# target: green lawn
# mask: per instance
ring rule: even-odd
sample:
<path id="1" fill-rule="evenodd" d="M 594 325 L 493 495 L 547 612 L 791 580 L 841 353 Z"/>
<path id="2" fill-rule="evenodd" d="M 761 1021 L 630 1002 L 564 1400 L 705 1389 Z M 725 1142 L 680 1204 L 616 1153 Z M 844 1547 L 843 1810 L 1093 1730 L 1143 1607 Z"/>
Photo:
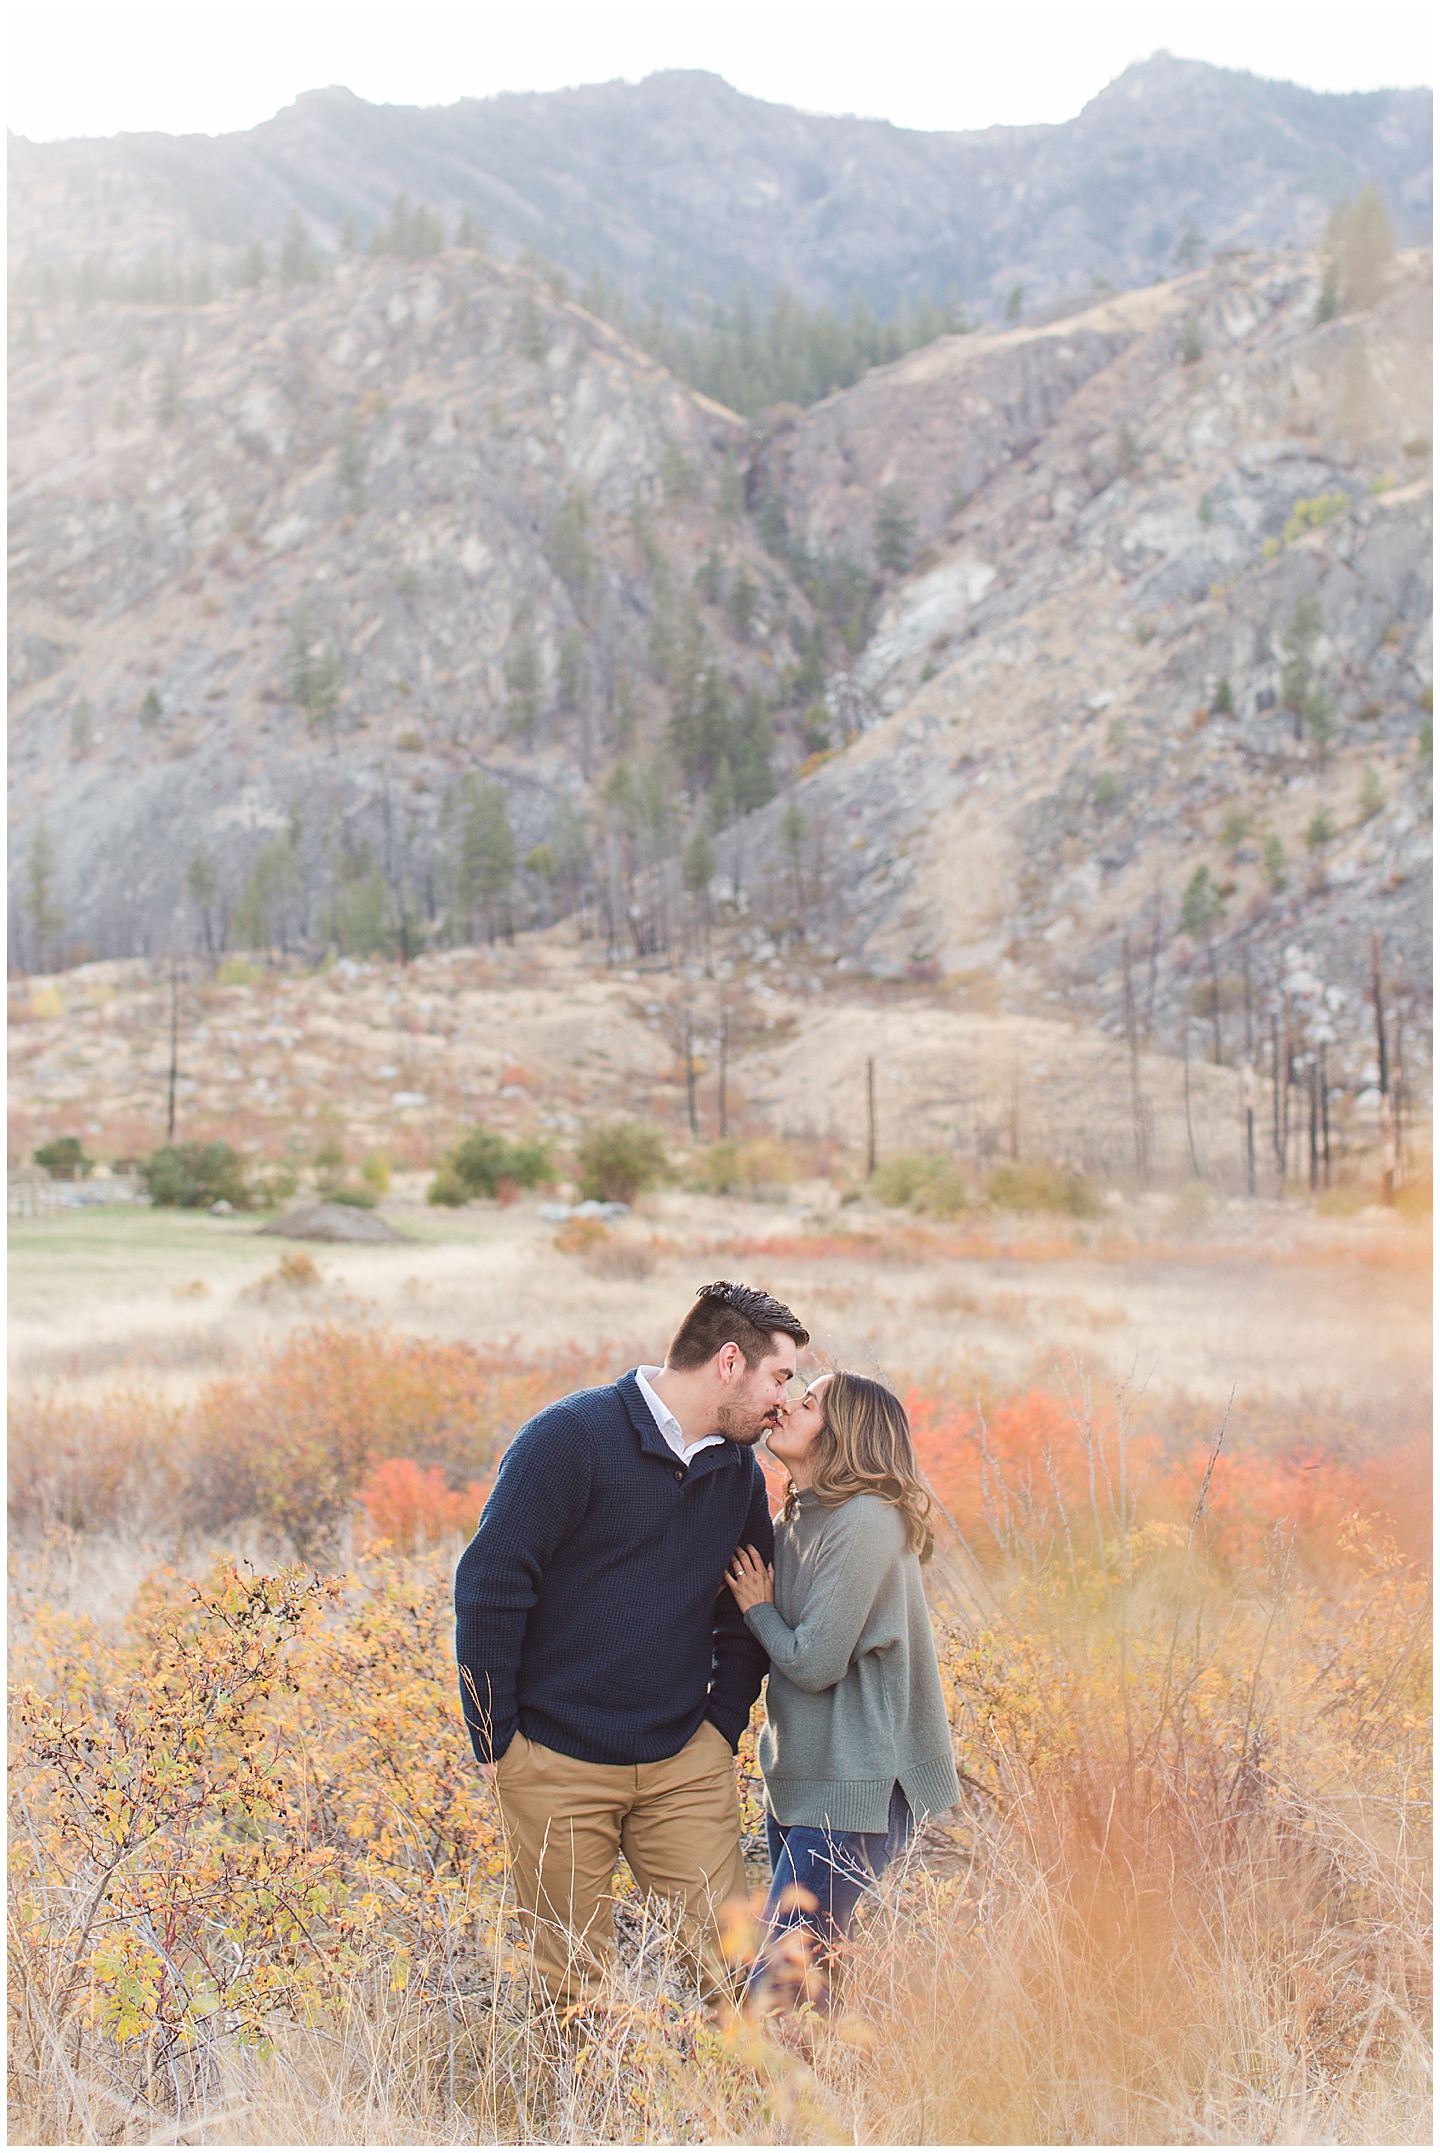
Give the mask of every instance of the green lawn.
<path id="1" fill-rule="evenodd" d="M 12 1318 L 48 1314 L 57 1307 L 165 1293 L 197 1277 L 215 1286 L 243 1284 L 275 1266 L 288 1243 L 257 1233 L 262 1217 L 215 1218 L 199 1211 L 120 1208 L 64 1211 L 41 1219 L 13 1217 L 9 1220 L 9 1299 Z M 420 1246 L 460 1242 L 473 1244 L 511 1238 L 523 1214 L 475 1204 L 455 1213 L 408 1207 L 395 1223 Z M 350 1265 L 399 1253 L 392 1244 L 307 1244 L 319 1261 L 330 1254 Z"/>

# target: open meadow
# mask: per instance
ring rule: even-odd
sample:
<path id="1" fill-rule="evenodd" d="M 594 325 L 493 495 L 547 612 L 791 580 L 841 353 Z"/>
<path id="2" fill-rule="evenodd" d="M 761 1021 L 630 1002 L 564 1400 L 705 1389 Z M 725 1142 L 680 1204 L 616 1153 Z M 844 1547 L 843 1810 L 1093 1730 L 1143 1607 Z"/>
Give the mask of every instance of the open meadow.
<path id="1" fill-rule="evenodd" d="M 1339 1152 L 1331 1191 L 1240 1194 L 1232 1171 L 1146 1188 L 1101 1167 L 1107 1144 L 1124 1157 L 1124 1104 L 1073 1057 L 1049 1111 L 1089 1116 L 1089 1177 L 976 1150 L 941 1172 L 919 1101 L 907 1103 L 867 1179 L 861 1123 L 796 1129 L 804 1055 L 855 1105 L 830 1005 L 758 1029 L 732 1066 L 731 1145 L 689 1141 L 664 1004 L 598 981 L 588 1022 L 609 1060 L 547 1032 L 561 1004 L 467 977 L 434 1033 L 450 1033 L 457 1087 L 397 1113 L 379 1211 L 397 1240 L 322 1245 L 259 1232 L 255 1212 L 78 1204 L 11 1217 L 11 2135 L 44 2144 L 473 2144 L 477 2142 L 1428 2142 L 1429 2104 L 1429 1213 L 1420 1157 L 1391 1206 L 1375 1201 L 1374 1154 Z M 808 1364 L 879 1369 L 905 1396 L 941 1521 L 930 1586 L 965 1804 L 930 1828 L 866 1914 L 844 2011 L 831 2025 L 714 2024 L 689 1990 L 666 1919 L 619 1873 L 620 1967 L 606 2013 L 566 2031 L 529 2004 L 494 1807 L 457 1725 L 449 1578 L 510 1434 L 547 1399 L 660 1353 L 696 1286 L 716 1276 L 765 1285 L 812 1326 Z M 372 1159 L 386 1125 L 363 1068 L 422 1032 L 341 1040 L 320 1073 L 280 1067 L 243 1112 L 215 1093 L 204 1130 L 317 1186 Z M 563 1215 L 583 1129 L 626 1108 L 665 1132 L 673 1167 L 618 1220 Z M 974 1018 L 918 1012 L 911 1060 L 903 1000 L 875 1016 L 893 1092 L 948 1024 L 951 1091 L 1014 1098 L 1015 1047 Z M 448 1206 L 425 1201 L 441 1149 L 476 1112 L 510 1141 L 547 1136 L 552 1184 Z M 72 1063 L 19 1028 L 15 1110 L 27 1142 L 77 1125 Z M 123 1144 L 124 1082 L 153 1101 L 156 1070 L 96 1055 L 85 1115 Z M 70 1008 L 146 1039 L 146 992 L 79 979 Z M 505 1034 L 469 1103 L 458 1004 Z M 742 1747 L 751 1885 L 765 1884 L 753 1734 Z M 1232 1104 L 1197 1073 L 1192 1113 L 1217 1144 Z M 383 1026 L 392 974 L 335 982 Z M 208 989 L 211 1032 L 230 998 L 301 994 L 254 979 Z M 701 1128 L 716 1139 L 712 1073 Z"/>
<path id="2" fill-rule="evenodd" d="M 1004 11 L 949 69 L 937 34 L 855 37 L 863 112 L 813 110 L 846 54 L 844 11 L 692 10 L 684 65 L 614 19 L 662 11 L 547 10 L 526 89 L 505 44 L 537 18 L 406 21 L 407 90 L 444 108 L 369 103 L 366 8 L 58 42 L 54 128 L 11 136 L 8 2130 L 12 2144 L 109 2146 L 1432 2144 L 1433 97 L 1374 84 L 1394 64 L 1372 17 L 1295 42 L 1229 19 L 1226 68 L 1162 50 L 1105 85 L 1106 26 L 1039 41 Z M 679 1909 L 646 1898 L 634 1811 L 613 1883 L 618 1954 L 594 2003 L 558 2018 L 535 1983 L 491 1783 L 459 1709 L 455 1570 L 517 1433 L 542 1407 L 662 1357 L 699 1288 L 740 1281 L 787 1302 L 809 1334 L 797 1378 L 878 1376 L 904 1401 L 932 1508 L 925 1580 L 960 1790 L 868 1891 L 832 1982 L 786 2014 L 702 1990 Z M 485 1544 L 548 1582 L 525 1644 L 525 1726 L 629 1762 L 678 1725 L 736 1457 L 514 1454 Z M 951 1786 L 912 1566 L 862 1504 L 792 1529 L 827 1653 L 869 1596 L 839 1697 L 788 1663 L 827 1740 L 772 1767 L 816 1817 Z M 758 1703 L 738 1747 L 747 1895 L 723 1910 L 721 1944 L 745 1995 L 769 1883 Z M 734 1337 L 662 1380 L 678 1430 L 732 1430 Z M 471 1698 L 498 1717 L 525 1584 L 463 1646 Z M 766 81 L 824 46 L 803 110 L 737 88 L 742 30 Z M 672 1757 L 671 1877 L 699 1854 L 698 1779 Z M 905 1456 L 893 1401 L 837 1385 Z"/>

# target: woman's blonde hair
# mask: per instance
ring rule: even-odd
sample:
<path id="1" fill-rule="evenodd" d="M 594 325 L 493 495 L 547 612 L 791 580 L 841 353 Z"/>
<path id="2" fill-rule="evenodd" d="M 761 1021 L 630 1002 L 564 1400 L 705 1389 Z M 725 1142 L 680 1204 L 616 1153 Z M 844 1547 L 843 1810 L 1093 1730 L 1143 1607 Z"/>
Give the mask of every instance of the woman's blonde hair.
<path id="1" fill-rule="evenodd" d="M 859 1494 L 872 1494 L 901 1511 L 908 1546 L 925 1562 L 933 1550 L 933 1537 L 927 1521 L 932 1502 L 920 1479 L 908 1418 L 900 1400 L 883 1384 L 847 1371 L 836 1371 L 819 1396 L 824 1420 L 815 1440 L 812 1487 L 821 1505 L 835 1506 Z M 786 1496 L 783 1515 L 790 1516 L 797 1500 L 793 1482 Z"/>

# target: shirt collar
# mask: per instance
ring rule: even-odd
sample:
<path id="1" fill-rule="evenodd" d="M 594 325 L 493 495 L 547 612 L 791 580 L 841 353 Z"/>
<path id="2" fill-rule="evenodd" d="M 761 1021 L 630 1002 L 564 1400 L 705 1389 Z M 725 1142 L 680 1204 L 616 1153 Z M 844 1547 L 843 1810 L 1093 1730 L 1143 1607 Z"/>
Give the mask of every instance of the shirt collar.
<path id="1" fill-rule="evenodd" d="M 658 1429 L 671 1449 L 684 1461 L 704 1449 L 723 1442 L 724 1438 L 718 1433 L 706 1434 L 692 1443 L 686 1441 L 680 1422 L 653 1388 L 650 1379 L 662 1373 L 660 1365 L 637 1366 L 635 1372 L 637 1385 Z"/>

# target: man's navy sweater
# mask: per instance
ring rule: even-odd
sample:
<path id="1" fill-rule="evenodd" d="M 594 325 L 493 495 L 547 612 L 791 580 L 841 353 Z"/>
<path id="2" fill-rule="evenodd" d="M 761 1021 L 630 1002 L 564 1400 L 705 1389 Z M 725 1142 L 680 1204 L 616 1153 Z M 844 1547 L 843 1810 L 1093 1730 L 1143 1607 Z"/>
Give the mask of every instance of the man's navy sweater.
<path id="1" fill-rule="evenodd" d="M 517 1725 L 529 1740 L 596 1765 L 628 1765 L 665 1759 L 681 1750 L 707 1716 L 735 1747 L 768 1667 L 767 1655 L 749 1633 L 723 1577 L 736 1546 L 753 1544 L 768 1562 L 774 1543 L 763 1477 L 752 1452 L 729 1441 L 701 1450 L 684 1466 L 663 1438 L 631 1372 L 614 1385 L 576 1393 L 545 1409 L 518 1431 L 508 1449 L 456 1578 L 457 1646 L 462 1705 L 476 1755 L 484 1763 L 504 1755 Z"/>

